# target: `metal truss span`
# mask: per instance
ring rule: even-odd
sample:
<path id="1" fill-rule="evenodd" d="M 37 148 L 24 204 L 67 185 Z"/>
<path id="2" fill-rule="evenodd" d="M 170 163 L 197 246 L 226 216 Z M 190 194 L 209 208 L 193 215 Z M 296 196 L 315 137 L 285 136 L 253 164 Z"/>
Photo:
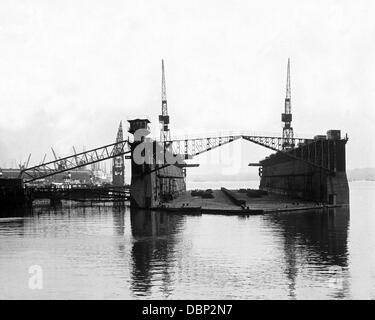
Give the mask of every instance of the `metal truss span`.
<path id="1" fill-rule="evenodd" d="M 183 139 L 166 141 L 165 143 L 166 151 L 171 153 L 177 157 L 175 163 L 167 163 L 165 162 L 160 166 L 148 171 L 147 174 L 158 171 L 169 166 L 174 165 L 179 167 L 183 167 L 190 166 L 185 163 L 181 163 L 180 161 L 191 159 L 195 156 L 229 143 L 241 138 L 241 135 L 234 135 L 232 136 L 223 136 L 200 138 Z M 164 142 L 158 141 L 158 143 L 162 144 Z"/>
<path id="2" fill-rule="evenodd" d="M 281 152 L 285 155 L 296 160 L 302 161 L 310 165 L 327 171 L 331 171 L 331 169 L 326 166 L 323 161 L 313 161 L 310 156 L 309 145 L 314 141 L 313 139 L 297 138 L 288 138 L 289 142 L 293 145 L 293 148 L 286 150 L 282 147 L 286 139 L 279 137 L 273 137 L 251 136 L 241 136 L 246 140 L 260 145 L 275 151 Z M 304 151 L 305 148 L 308 151 Z"/>
<path id="3" fill-rule="evenodd" d="M 275 151 L 283 151 L 283 145 L 285 141 L 285 139 L 281 137 L 276 137 L 256 136 L 252 136 L 242 135 L 243 139 L 247 140 L 265 147 L 271 149 Z M 300 138 L 289 138 L 287 139 L 291 142 L 289 143 L 295 147 L 293 148 L 297 148 L 300 144 L 301 145 L 314 141 L 310 139 Z"/>
<path id="4" fill-rule="evenodd" d="M 191 159 L 195 156 L 216 148 L 234 141 L 240 139 L 241 137 L 240 135 L 236 136 L 234 135 L 232 136 L 225 136 L 202 138 L 184 139 L 178 140 L 174 140 L 166 142 L 168 148 L 173 154 L 180 155 L 184 159 Z"/>
<path id="5" fill-rule="evenodd" d="M 62 158 L 22 170 L 20 174 L 26 183 L 41 179 L 60 173 L 68 171 L 91 164 L 126 154 L 131 152 L 130 149 L 128 140 L 122 141 L 86 151 Z"/>
<path id="6" fill-rule="evenodd" d="M 285 139 L 281 137 L 260 136 L 246 135 L 232 135 L 230 136 L 222 136 L 202 138 L 185 139 L 177 140 L 173 140 L 166 142 L 169 150 L 175 154 L 182 156 L 185 159 L 190 159 L 197 155 L 231 142 L 242 138 L 275 151 L 281 151 L 287 153 L 283 147 Z M 290 152 L 297 148 L 298 146 L 307 144 L 313 141 L 312 139 L 298 138 L 290 138 L 290 142 L 294 147 L 288 151 Z"/>

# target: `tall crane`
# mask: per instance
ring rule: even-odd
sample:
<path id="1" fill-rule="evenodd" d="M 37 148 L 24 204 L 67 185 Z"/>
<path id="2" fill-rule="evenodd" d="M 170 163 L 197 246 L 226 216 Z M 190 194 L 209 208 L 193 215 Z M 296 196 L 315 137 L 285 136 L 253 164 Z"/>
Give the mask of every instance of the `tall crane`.
<path id="1" fill-rule="evenodd" d="M 123 187 L 125 184 L 125 172 L 124 155 L 122 154 L 118 156 L 113 158 L 112 175 L 112 180 L 113 186 L 118 187 Z M 116 143 L 118 143 L 124 140 L 123 138 L 123 134 L 122 121 L 120 121 L 119 127 L 117 133 L 116 139 Z M 114 148 L 114 153 L 120 153 L 121 151 L 121 145 L 118 146 Z"/>
<path id="2" fill-rule="evenodd" d="M 288 57 L 287 74 L 286 94 L 285 103 L 285 111 L 282 115 L 282 122 L 284 123 L 282 136 L 283 138 L 283 150 L 288 150 L 293 148 L 294 146 L 293 139 L 294 135 L 293 133 L 293 129 L 291 126 L 292 119 L 291 106 L 291 95 L 290 74 L 290 60 Z"/>
<path id="3" fill-rule="evenodd" d="M 22 165 L 20 162 L 19 166 L 20 170 L 22 170 L 28 168 L 29 162 L 30 162 L 31 154 L 32 153 L 30 153 L 27 160 Z"/>
<path id="4" fill-rule="evenodd" d="M 42 162 L 41 161 L 40 165 L 44 164 L 47 154 L 45 152 Z"/>
<path id="5" fill-rule="evenodd" d="M 57 162 L 58 159 L 57 155 L 53 148 L 51 147 L 52 152 L 55 159 Z"/>
<path id="6" fill-rule="evenodd" d="M 52 152 L 56 162 L 57 167 L 61 169 L 62 168 L 66 166 L 66 164 L 63 160 L 62 161 L 60 157 L 58 157 L 54 149 L 51 147 Z"/>
<path id="7" fill-rule="evenodd" d="M 162 113 L 159 117 L 159 121 L 161 124 L 160 141 L 165 143 L 166 141 L 170 141 L 171 137 L 169 127 L 169 118 L 167 106 L 166 87 L 165 79 L 164 60 L 162 60 Z"/>

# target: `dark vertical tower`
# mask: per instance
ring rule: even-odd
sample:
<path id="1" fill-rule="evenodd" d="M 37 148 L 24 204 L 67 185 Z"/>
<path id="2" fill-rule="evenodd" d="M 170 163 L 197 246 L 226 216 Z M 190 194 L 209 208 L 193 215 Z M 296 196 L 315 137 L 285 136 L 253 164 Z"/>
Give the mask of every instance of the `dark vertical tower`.
<path id="1" fill-rule="evenodd" d="M 125 183 L 125 170 L 124 159 L 124 155 L 123 155 L 116 157 L 113 159 L 112 178 L 112 182 L 113 186 L 119 187 L 123 187 Z M 122 121 L 120 121 L 120 123 L 117 134 L 116 141 L 117 142 L 123 141 L 123 134 Z M 118 151 L 120 150 L 115 150 Z"/>
<path id="2" fill-rule="evenodd" d="M 171 140 L 169 128 L 169 118 L 167 106 L 166 88 L 165 77 L 164 64 L 164 60 L 162 60 L 162 113 L 159 117 L 159 121 L 161 124 L 160 141 L 165 142 L 165 141 L 169 141 Z"/>
<path id="3" fill-rule="evenodd" d="M 284 150 L 288 150 L 294 147 L 293 140 L 293 129 L 291 126 L 292 117 L 291 108 L 291 95 L 290 74 L 290 59 L 288 59 L 287 72 L 286 96 L 285 101 L 285 111 L 282 115 L 283 129 L 283 148 Z"/>

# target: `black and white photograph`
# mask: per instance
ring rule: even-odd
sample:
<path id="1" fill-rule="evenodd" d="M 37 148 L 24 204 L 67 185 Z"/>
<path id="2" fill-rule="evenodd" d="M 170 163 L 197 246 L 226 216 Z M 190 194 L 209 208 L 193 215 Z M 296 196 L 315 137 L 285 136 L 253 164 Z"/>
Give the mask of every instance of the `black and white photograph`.
<path id="1" fill-rule="evenodd" d="M 350 1 L 328 0 L 324 1 L 170 0 L 0 0 L 0 300 L 114 300 L 139 302 L 136 311 L 140 318 L 219 315 L 232 316 L 238 300 L 375 300 L 375 145 L 374 141 L 375 103 L 375 2 L 370 0 Z M 173 301 L 195 301 L 179 307 L 173 306 Z"/>

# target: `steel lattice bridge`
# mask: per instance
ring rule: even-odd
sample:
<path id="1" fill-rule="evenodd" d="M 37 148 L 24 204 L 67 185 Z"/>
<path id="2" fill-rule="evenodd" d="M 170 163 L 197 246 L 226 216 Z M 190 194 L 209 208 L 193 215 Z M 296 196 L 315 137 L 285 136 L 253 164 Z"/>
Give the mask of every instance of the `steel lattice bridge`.
<path id="1" fill-rule="evenodd" d="M 122 155 L 131 153 L 128 140 L 125 140 L 86 151 L 58 159 L 35 166 L 24 169 L 20 173 L 25 182 L 30 182 L 48 177 L 60 173 L 73 170 L 82 167 Z"/>
<path id="2" fill-rule="evenodd" d="M 201 138 L 183 139 L 167 141 L 165 144 L 170 151 L 175 155 L 179 155 L 183 159 L 191 159 L 196 156 L 208 151 L 242 138 L 246 140 L 275 151 L 281 152 L 289 157 L 306 162 L 313 166 L 326 170 L 330 170 L 321 162 L 317 161 L 311 162 L 308 156 L 302 153 L 298 153 L 297 146 L 310 144 L 313 140 L 304 138 L 290 138 L 288 142 L 295 147 L 289 150 L 282 149 L 285 142 L 285 138 L 277 137 L 250 135 L 228 135 L 226 136 L 221 136 Z M 58 159 L 35 166 L 24 169 L 20 172 L 21 176 L 26 183 L 41 179 L 61 173 L 69 171 L 95 163 L 123 155 L 131 154 L 131 142 L 128 140 L 124 140 L 86 151 Z M 175 164 L 166 164 L 160 168 Z"/>

